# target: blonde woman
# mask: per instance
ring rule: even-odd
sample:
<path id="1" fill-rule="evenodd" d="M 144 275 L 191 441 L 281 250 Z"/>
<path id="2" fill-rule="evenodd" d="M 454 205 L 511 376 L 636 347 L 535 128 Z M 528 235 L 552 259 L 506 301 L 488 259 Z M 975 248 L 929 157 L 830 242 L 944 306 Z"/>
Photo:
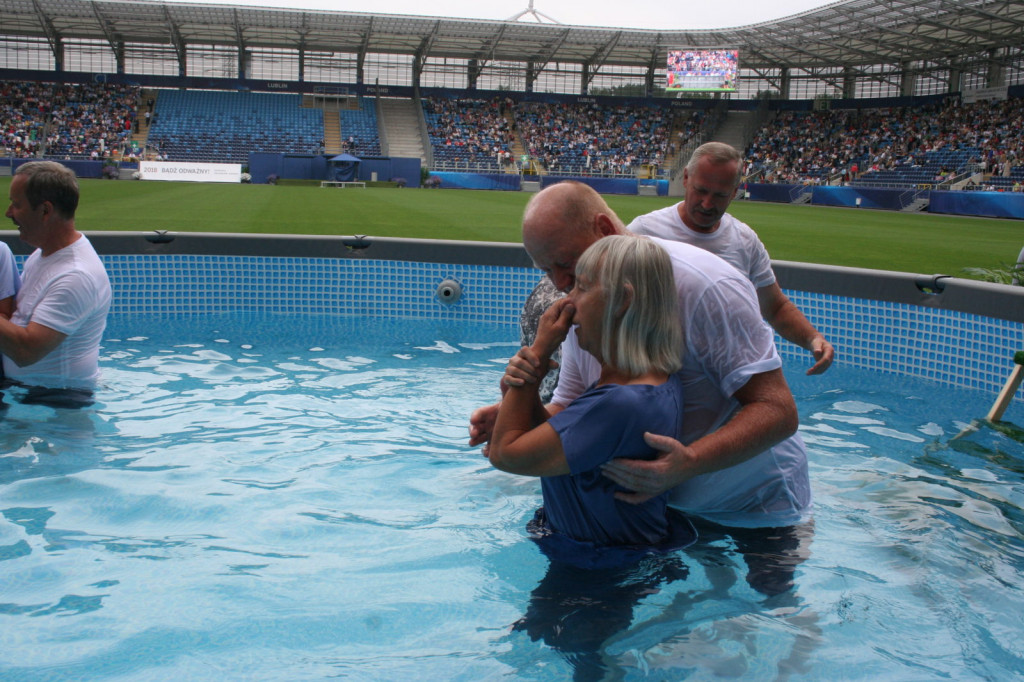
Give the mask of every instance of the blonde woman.
<path id="1" fill-rule="evenodd" d="M 573 325 L 581 347 L 601 362 L 600 379 L 566 408 L 552 417 L 542 406 L 537 383 L 510 383 L 500 406 L 488 453 L 492 466 L 511 473 L 542 477 L 543 505 L 531 529 L 595 546 L 678 547 L 693 541 L 692 525 L 678 514 L 670 523 L 664 494 L 637 505 L 615 500 L 614 493 L 621 489 L 601 474 L 600 465 L 615 457 L 653 458 L 657 452 L 643 441 L 647 432 L 676 437 L 680 432 L 684 388 L 675 373 L 679 369 L 682 344 L 676 291 L 669 257 L 657 244 L 645 238 L 625 235 L 601 238 L 583 253 L 575 266 L 576 282 L 568 296 L 554 303 L 543 315 L 531 350 L 545 367 Z"/>

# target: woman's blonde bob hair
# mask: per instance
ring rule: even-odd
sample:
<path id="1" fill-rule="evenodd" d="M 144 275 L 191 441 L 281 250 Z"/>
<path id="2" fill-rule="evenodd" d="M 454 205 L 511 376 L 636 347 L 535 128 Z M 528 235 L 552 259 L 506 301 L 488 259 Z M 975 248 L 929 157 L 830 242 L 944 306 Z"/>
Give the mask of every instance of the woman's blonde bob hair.
<path id="1" fill-rule="evenodd" d="M 615 235 L 599 239 L 582 254 L 576 264 L 576 276 L 587 284 L 600 286 L 606 301 L 602 324 L 602 354 L 604 361 L 635 377 L 654 370 L 671 374 L 680 369 L 683 343 L 677 295 L 671 263 L 668 254 L 654 242 L 644 237 L 629 235 Z"/>

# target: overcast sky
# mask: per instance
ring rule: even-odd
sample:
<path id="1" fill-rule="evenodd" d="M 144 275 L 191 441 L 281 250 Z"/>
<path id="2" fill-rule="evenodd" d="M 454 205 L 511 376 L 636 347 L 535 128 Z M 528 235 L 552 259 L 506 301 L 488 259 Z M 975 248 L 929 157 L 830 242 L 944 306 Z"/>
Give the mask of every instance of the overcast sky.
<path id="1" fill-rule="evenodd" d="M 508 20 L 526 11 L 521 20 L 538 21 L 537 14 L 544 15 L 543 23 L 551 23 L 549 19 L 569 25 L 675 30 L 722 28 L 747 25 L 780 18 L 833 4 L 834 0 L 706 0 L 702 2 L 671 0 L 640 0 L 532 0 L 533 14 L 529 12 L 531 0 L 408 0 L 382 0 L 374 3 L 360 0 L 194 0 L 210 4 L 244 5 L 302 9 L 312 9 L 494 20 Z M 178 2 L 193 0 L 172 0 Z"/>

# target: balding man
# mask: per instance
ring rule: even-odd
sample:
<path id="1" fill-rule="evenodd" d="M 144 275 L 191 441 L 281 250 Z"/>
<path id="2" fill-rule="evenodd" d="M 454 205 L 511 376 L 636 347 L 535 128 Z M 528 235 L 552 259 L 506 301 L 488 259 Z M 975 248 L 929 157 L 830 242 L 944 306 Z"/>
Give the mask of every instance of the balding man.
<path id="1" fill-rule="evenodd" d="M 636 502 L 671 489 L 671 504 L 680 510 L 725 525 L 776 527 L 798 523 L 810 509 L 811 499 L 805 449 L 796 431 L 798 420 L 796 406 L 782 373 L 773 333 L 762 318 L 753 285 L 734 268 L 715 255 L 694 246 L 654 238 L 670 255 L 676 280 L 685 345 L 682 374 L 686 390 L 681 439 L 649 435 L 648 442 L 664 454 L 654 461 L 616 460 L 605 467 L 606 476 L 630 491 L 618 494 L 621 500 Z M 579 182 L 554 184 L 533 197 L 523 216 L 523 243 L 534 262 L 562 292 L 575 286 L 575 261 L 590 244 L 610 234 L 628 234 L 622 222 L 595 191 Z M 563 346 L 560 378 L 548 411 L 556 414 L 598 378 L 598 366 L 593 357 L 579 349 L 571 332 Z M 477 410 L 471 417 L 471 445 L 488 441 L 496 405 Z M 536 364 L 526 348 L 512 362 L 521 364 L 523 380 L 536 381 Z"/>

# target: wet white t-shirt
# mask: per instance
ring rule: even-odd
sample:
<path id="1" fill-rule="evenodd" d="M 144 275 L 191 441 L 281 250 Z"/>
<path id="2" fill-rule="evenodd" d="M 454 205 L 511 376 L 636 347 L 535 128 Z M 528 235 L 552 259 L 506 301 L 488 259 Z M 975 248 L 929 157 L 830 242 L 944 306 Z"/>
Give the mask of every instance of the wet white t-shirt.
<path id="1" fill-rule="evenodd" d="M 71 388 L 90 389 L 94 387 L 99 375 L 98 360 L 100 343 L 105 327 L 111 300 L 111 288 L 105 268 L 88 239 L 83 235 L 72 244 L 46 257 L 38 249 L 29 256 L 24 265 L 22 285 L 16 299 L 16 310 L 10 321 L 22 327 L 34 322 L 67 335 L 62 343 L 41 360 L 21 368 L 5 356 L 4 369 L 6 376 L 26 384 L 51 388 Z"/>
<path id="2" fill-rule="evenodd" d="M 739 403 L 731 396 L 754 375 L 780 368 L 782 363 L 774 344 L 774 333 L 761 317 L 752 283 L 718 256 L 693 245 L 653 238 L 670 256 L 678 292 L 684 340 L 683 367 L 680 371 L 684 387 L 684 413 L 679 441 L 690 443 L 722 426 L 739 409 Z M 671 491 L 670 504 L 677 509 L 727 525 L 782 526 L 799 522 L 812 505 L 805 447 L 797 434 L 760 454 L 736 466 L 692 478 Z M 579 348 L 574 330 L 562 345 L 562 361 L 559 380 L 552 402 L 565 407 L 600 376 L 600 365 L 594 357 Z"/>

